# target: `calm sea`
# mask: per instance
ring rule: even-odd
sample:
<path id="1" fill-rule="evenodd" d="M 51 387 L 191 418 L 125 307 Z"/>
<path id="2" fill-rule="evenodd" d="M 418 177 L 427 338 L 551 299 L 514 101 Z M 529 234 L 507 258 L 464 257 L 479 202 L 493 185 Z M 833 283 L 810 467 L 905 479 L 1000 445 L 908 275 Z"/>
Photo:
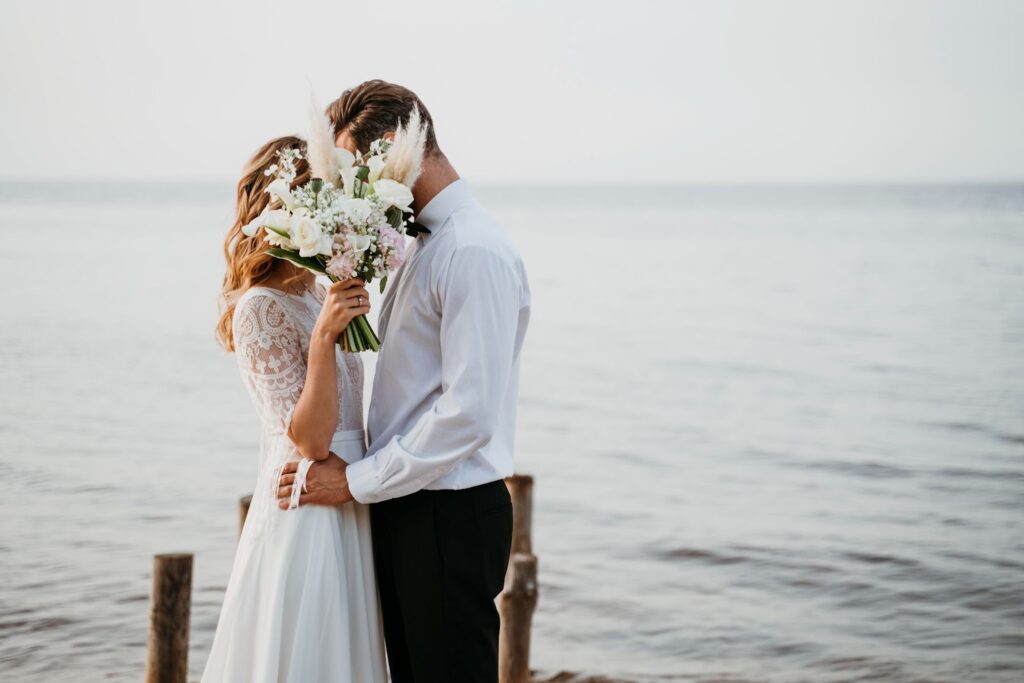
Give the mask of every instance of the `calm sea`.
<path id="1" fill-rule="evenodd" d="M 517 467 L 536 476 L 535 542 L 542 580 L 534 637 L 534 665 L 548 676 L 564 671 L 642 681 L 1019 681 L 1024 679 L 1024 186 L 484 189 L 479 193 L 519 243 L 530 271 L 536 304 L 523 369 Z M 210 644 L 237 537 L 236 501 L 254 482 L 258 427 L 232 358 L 218 350 L 212 335 L 232 188 L 217 186 L 0 184 L 0 554 L 0 678 L 8 682 L 139 681 L 143 670 L 152 554 L 173 551 L 195 552 L 191 668 L 198 678 Z"/>

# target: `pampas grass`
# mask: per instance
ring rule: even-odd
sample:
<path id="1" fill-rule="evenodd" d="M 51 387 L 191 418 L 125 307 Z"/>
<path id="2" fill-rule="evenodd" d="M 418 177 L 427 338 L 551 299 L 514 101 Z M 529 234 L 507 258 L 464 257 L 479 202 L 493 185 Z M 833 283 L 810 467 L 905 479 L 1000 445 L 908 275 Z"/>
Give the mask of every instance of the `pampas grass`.
<path id="1" fill-rule="evenodd" d="M 414 107 L 408 122 L 405 126 L 401 126 L 396 130 L 394 139 L 388 151 L 385 164 L 380 177 L 395 180 L 410 188 L 414 185 L 420 173 L 422 161 L 424 156 L 427 136 L 427 127 L 422 121 L 418 107 Z"/>
<path id="2" fill-rule="evenodd" d="M 321 179 L 334 185 L 338 184 L 339 168 L 335 153 L 335 146 L 333 130 L 328 118 L 317 102 L 315 95 L 311 94 L 310 103 L 310 130 L 307 155 L 312 177 Z"/>

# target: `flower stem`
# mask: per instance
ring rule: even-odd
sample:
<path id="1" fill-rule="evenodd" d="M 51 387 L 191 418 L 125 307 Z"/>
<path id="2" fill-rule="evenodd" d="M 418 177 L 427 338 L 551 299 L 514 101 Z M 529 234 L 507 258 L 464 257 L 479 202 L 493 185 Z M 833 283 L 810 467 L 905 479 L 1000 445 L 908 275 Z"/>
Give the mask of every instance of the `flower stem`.
<path id="1" fill-rule="evenodd" d="M 365 344 L 364 348 L 371 350 L 375 352 L 379 351 L 380 341 L 364 315 L 358 317 L 355 321 L 361 333 L 361 336 Z"/>
<path id="2" fill-rule="evenodd" d="M 355 352 L 358 353 L 363 351 L 363 344 L 359 332 L 358 327 L 350 321 L 348 329 L 349 329 L 354 342 L 353 347 Z"/>

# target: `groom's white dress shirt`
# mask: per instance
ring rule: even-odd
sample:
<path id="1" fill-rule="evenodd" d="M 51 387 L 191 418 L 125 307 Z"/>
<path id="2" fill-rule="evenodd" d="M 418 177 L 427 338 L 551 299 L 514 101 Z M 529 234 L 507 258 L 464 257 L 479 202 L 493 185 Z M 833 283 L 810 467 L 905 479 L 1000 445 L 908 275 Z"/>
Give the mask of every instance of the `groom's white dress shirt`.
<path id="1" fill-rule="evenodd" d="M 431 231 L 416 238 L 404 266 L 394 275 L 382 305 L 378 326 L 382 340 L 367 423 L 370 444 L 366 457 L 348 467 L 347 474 L 352 496 L 361 503 L 374 503 L 424 490 L 463 489 L 491 482 L 512 474 L 520 356 L 530 314 L 530 292 L 522 260 L 507 236 L 475 199 L 467 183 L 458 179 L 435 196 L 417 215 L 417 222 Z"/>

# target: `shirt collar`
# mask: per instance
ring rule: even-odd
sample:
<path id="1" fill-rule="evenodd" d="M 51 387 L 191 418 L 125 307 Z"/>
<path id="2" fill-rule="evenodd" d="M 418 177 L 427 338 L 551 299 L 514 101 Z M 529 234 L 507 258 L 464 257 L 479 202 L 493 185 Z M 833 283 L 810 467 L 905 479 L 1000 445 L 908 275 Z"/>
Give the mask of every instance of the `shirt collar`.
<path id="1" fill-rule="evenodd" d="M 467 182 L 462 179 L 458 179 L 448 185 L 430 200 L 425 207 L 416 214 L 415 221 L 430 230 L 430 234 L 436 234 L 445 224 L 450 216 L 456 209 L 473 200 L 473 194 Z"/>

